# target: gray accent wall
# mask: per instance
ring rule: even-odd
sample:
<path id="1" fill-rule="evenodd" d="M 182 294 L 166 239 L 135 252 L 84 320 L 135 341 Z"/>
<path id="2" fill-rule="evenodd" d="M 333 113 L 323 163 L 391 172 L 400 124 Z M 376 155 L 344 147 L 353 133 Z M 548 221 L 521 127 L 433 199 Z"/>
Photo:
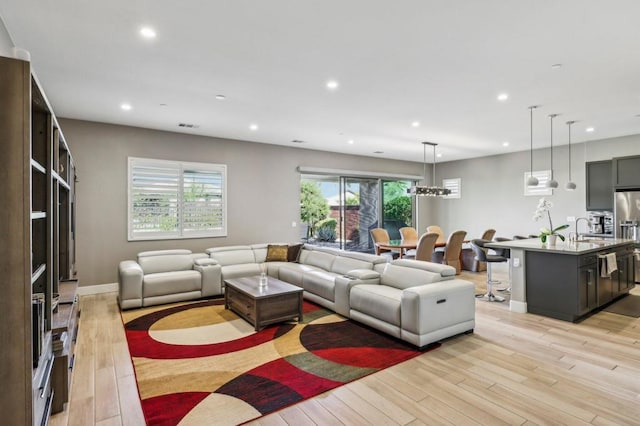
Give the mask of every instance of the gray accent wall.
<path id="1" fill-rule="evenodd" d="M 58 119 L 66 140 L 70 147 L 77 170 L 77 267 L 80 285 L 93 285 L 117 282 L 117 264 L 124 259 L 134 259 L 137 253 L 142 251 L 175 248 L 186 248 L 198 253 L 209 247 L 258 243 L 298 241 L 300 236 L 299 205 L 299 190 L 300 174 L 296 171 L 297 166 L 317 167 L 387 173 L 422 175 L 422 164 L 418 163 L 348 155 L 297 148 L 221 139 L 68 119 Z M 228 165 L 228 237 L 214 238 L 127 242 L 127 160 L 128 156 L 181 161 L 219 163 Z M 291 227 L 294 220 L 298 227 Z"/>
<path id="2" fill-rule="evenodd" d="M 298 240 L 300 235 L 299 208 L 299 166 L 357 170 L 374 172 L 423 175 L 423 165 L 419 163 L 346 155 L 305 149 L 189 135 L 61 118 L 60 123 L 73 155 L 77 169 L 77 267 L 81 285 L 92 285 L 117 282 L 117 264 L 122 260 L 133 259 L 139 251 L 175 248 L 186 248 L 196 252 L 217 246 Z M 228 237 L 214 238 L 127 242 L 127 160 L 128 156 L 228 164 Z M 486 228 L 495 228 L 498 236 L 511 237 L 515 234 L 537 233 L 546 222 L 536 222 L 532 219 L 539 197 L 523 195 L 523 173 L 529 169 L 529 151 L 453 162 L 437 163 L 437 178 L 462 178 L 462 199 L 436 199 L 420 197 L 417 204 L 417 228 L 421 232 L 430 224 L 440 225 L 446 234 L 457 229 L 466 229 L 468 238 L 478 238 Z M 640 154 L 640 135 L 572 144 L 572 177 L 579 187 L 572 193 L 563 189 L 567 179 L 567 146 L 554 147 L 555 176 L 561 185 L 550 198 L 555 204 L 551 214 L 555 225 L 566 223 L 566 216 L 585 216 L 585 162 L 621 156 Z M 546 170 L 549 164 L 549 149 L 534 150 L 534 170 Z"/>

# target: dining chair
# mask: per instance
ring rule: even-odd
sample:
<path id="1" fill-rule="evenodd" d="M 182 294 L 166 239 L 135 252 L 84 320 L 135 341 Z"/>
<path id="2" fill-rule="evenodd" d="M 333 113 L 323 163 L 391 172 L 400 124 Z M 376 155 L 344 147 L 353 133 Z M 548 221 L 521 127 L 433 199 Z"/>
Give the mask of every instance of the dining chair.
<path id="1" fill-rule="evenodd" d="M 446 242 L 443 231 L 442 230 L 439 226 L 433 225 L 432 226 L 428 226 L 426 229 L 427 232 L 434 232 L 438 234 L 438 238 L 436 242 L 442 244 Z"/>
<path id="2" fill-rule="evenodd" d="M 466 235 L 466 231 L 458 230 L 451 233 L 448 238 L 445 247 L 444 252 L 434 252 L 432 259 L 432 261 L 449 265 L 456 268 L 456 275 L 461 273 L 462 266 L 460 258 L 462 248 L 462 244 Z"/>
<path id="3" fill-rule="evenodd" d="M 495 229 L 489 228 L 484 231 L 481 237 L 482 240 L 486 240 L 490 241 L 494 238 L 496 231 Z"/>
<path id="4" fill-rule="evenodd" d="M 399 230 L 402 241 L 418 241 L 419 237 L 418 233 L 416 229 L 412 227 L 401 227 Z M 404 258 L 415 258 L 416 253 L 416 249 L 410 249 L 405 252 Z"/>
<path id="5" fill-rule="evenodd" d="M 385 255 L 385 254 L 389 255 L 393 258 L 398 256 L 400 254 L 392 250 L 384 249 L 380 249 L 377 243 L 387 243 L 391 240 L 387 230 L 383 228 L 374 228 L 370 230 L 371 237 L 374 243 L 376 255 Z"/>
<path id="6" fill-rule="evenodd" d="M 418 241 L 419 237 L 417 230 L 413 227 L 403 227 L 399 229 L 402 241 L 403 240 Z"/>
<path id="7" fill-rule="evenodd" d="M 434 250 L 434 247 L 438 237 L 438 233 L 428 232 L 422 235 L 418 241 L 418 246 L 417 244 L 415 259 L 423 261 L 431 261 Z"/>

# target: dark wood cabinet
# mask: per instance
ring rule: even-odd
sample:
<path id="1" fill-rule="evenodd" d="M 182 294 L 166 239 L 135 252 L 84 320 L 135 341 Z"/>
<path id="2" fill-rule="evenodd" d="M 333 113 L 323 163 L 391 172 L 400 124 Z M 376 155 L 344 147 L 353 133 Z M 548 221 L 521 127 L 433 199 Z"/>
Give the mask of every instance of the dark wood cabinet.
<path id="1" fill-rule="evenodd" d="M 569 321 L 575 321 L 627 293 L 633 287 L 632 258 L 633 244 L 626 245 L 580 255 L 564 254 L 552 252 L 526 251 L 526 289 L 527 311 L 533 313 Z M 618 269 L 609 276 L 604 276 L 600 271 L 602 256 L 615 251 Z"/>
<path id="2" fill-rule="evenodd" d="M 633 251 L 630 248 L 629 250 L 616 252 L 618 269 L 616 278 L 618 278 L 614 285 L 614 291 L 615 295 L 625 294 L 634 287 L 634 276 Z"/>
<path id="3" fill-rule="evenodd" d="M 54 364 L 53 345 L 54 293 L 58 292 L 60 257 L 69 257 L 74 243 L 72 232 L 61 243 L 60 223 L 68 215 L 72 215 L 73 205 L 65 203 L 60 197 L 60 186 L 66 186 L 70 198 L 74 187 L 58 174 L 59 160 L 59 146 L 67 147 L 53 112 L 28 62 L 12 58 L 0 57 L 0 139 L 2 143 L 2 178 L 0 182 L 0 198 L 2 205 L 0 212 L 0 270 L 3 282 L 3 293 L 0 299 L 0 340 L 3 346 L 0 352 L 0 375 L 3 387 L 7 390 L 0 399 L 0 411 L 3 423 L 12 425 L 47 424 L 53 406 L 54 391 L 51 383 Z M 68 174 L 75 176 L 73 161 L 68 155 Z"/>
<path id="4" fill-rule="evenodd" d="M 612 163 L 613 184 L 616 190 L 629 189 L 636 189 L 640 188 L 640 155 L 636 156 L 632 156 L 613 158 Z"/>
<path id="5" fill-rule="evenodd" d="M 578 273 L 578 309 L 577 313 L 579 316 L 584 315 L 596 308 L 598 306 L 597 297 L 597 257 L 593 255 L 589 255 L 580 257 L 580 265 Z"/>
<path id="6" fill-rule="evenodd" d="M 556 253 L 526 251 L 526 289 L 527 311 L 533 313 L 569 321 L 573 321 L 585 313 L 583 304 L 589 304 L 588 299 L 580 300 L 583 292 L 588 293 L 587 288 L 580 288 L 585 271 L 580 268 L 580 256 L 570 255 L 560 255 Z"/>
<path id="7" fill-rule="evenodd" d="M 591 211 L 613 211 L 614 193 L 612 169 L 612 160 L 588 162 L 586 162 L 586 210 Z"/>

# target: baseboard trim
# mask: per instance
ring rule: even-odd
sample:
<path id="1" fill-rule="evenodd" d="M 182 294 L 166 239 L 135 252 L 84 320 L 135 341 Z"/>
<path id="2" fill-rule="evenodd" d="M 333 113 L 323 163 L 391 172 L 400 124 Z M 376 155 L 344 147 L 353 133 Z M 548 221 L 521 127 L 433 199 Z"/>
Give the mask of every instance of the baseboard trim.
<path id="1" fill-rule="evenodd" d="M 79 296 L 88 295 L 101 294 L 103 293 L 118 292 L 118 283 L 107 283 L 109 284 L 104 284 L 88 286 L 79 286 L 77 292 Z"/>
<path id="2" fill-rule="evenodd" d="M 518 313 L 527 313 L 527 303 L 518 301 L 511 300 L 510 303 L 510 311 Z"/>

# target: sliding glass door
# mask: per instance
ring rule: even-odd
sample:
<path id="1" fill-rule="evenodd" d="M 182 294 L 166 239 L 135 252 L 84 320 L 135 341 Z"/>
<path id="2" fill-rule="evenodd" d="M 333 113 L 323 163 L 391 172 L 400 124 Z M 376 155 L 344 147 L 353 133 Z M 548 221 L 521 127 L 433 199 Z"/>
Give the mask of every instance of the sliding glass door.
<path id="1" fill-rule="evenodd" d="M 400 234 L 399 229 L 408 226 L 412 226 L 414 207 L 412 201 L 412 197 L 407 194 L 407 190 L 411 185 L 412 181 L 392 180 L 384 180 L 382 183 L 382 201 L 383 211 L 382 215 L 383 219 L 382 223 L 382 227 L 386 229 L 390 236 L 390 239 L 400 239 Z"/>
<path id="2" fill-rule="evenodd" d="M 370 229 L 384 227 L 389 233 L 391 239 L 399 239 L 399 227 L 412 225 L 413 209 L 411 197 L 406 194 L 406 190 L 410 185 L 411 181 L 393 180 L 384 180 L 377 178 L 368 178 L 303 174 L 301 180 L 301 238 L 309 244 L 328 246 L 354 251 L 374 253 L 374 245 L 370 235 Z"/>

